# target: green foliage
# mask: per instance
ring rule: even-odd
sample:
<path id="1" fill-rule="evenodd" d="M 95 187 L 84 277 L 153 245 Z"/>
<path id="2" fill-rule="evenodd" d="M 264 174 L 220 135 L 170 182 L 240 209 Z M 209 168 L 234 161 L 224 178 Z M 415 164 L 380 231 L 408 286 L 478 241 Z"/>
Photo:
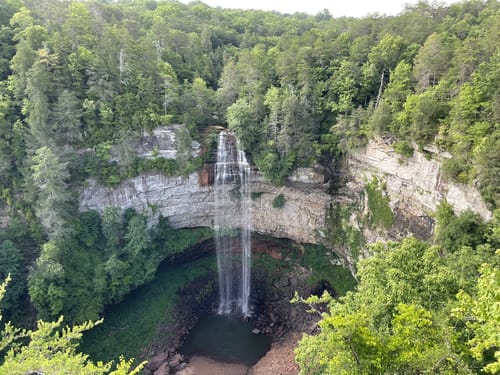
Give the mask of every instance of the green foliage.
<path id="1" fill-rule="evenodd" d="M 286 200 L 283 194 L 280 193 L 273 199 L 272 204 L 273 208 L 281 208 L 285 206 Z"/>
<path id="2" fill-rule="evenodd" d="M 339 264 L 339 259 L 334 253 L 323 246 L 317 245 L 304 245 L 304 252 L 300 259 L 301 265 L 310 269 L 313 272 L 306 282 L 310 285 L 315 285 L 326 280 L 334 289 L 338 296 L 342 296 L 356 287 L 356 281 L 351 274 L 349 270 Z"/>
<path id="3" fill-rule="evenodd" d="M 444 250 L 451 252 L 458 248 L 467 246 L 474 248 L 483 242 L 486 230 L 486 228 L 479 215 L 474 213 L 470 210 L 463 213 L 457 217 L 454 214 L 452 206 L 444 200 L 437 208 L 436 215 L 438 226 L 435 232 L 435 240 L 441 245 Z"/>
<path id="4" fill-rule="evenodd" d="M 38 198 L 36 210 L 37 217 L 39 218 L 50 239 L 61 238 L 66 231 L 64 222 L 67 217 L 67 207 L 64 206 L 71 200 L 71 193 L 67 190 L 66 180 L 69 176 L 67 169 L 67 163 L 63 163 L 51 148 L 46 146 L 37 149 L 32 159 L 32 163 L 31 167 L 33 183 L 37 186 L 37 194 Z"/>
<path id="5" fill-rule="evenodd" d="M 184 82 L 184 94 L 182 97 L 183 106 L 182 110 L 183 114 L 183 122 L 188 125 L 195 125 L 200 128 L 204 127 L 208 125 L 212 125 L 213 112 L 215 97 L 215 92 L 208 87 L 207 86 L 205 81 L 201 78 L 195 78 L 192 83 Z"/>
<path id="6" fill-rule="evenodd" d="M 161 173 L 167 176 L 174 176 L 181 175 L 186 176 L 200 168 L 203 161 L 202 157 L 192 157 L 190 154 L 186 153 L 187 149 L 183 150 L 177 159 L 171 159 L 160 157 L 155 157 L 151 159 L 140 158 L 135 156 L 131 159 L 129 164 L 125 166 L 114 161 L 107 161 L 90 154 L 86 154 L 78 169 L 74 174 L 80 174 L 86 177 L 96 177 L 99 183 L 108 186 L 116 186 L 127 179 L 136 177 L 142 173 L 150 171 Z"/>
<path id="7" fill-rule="evenodd" d="M 399 243 L 376 244 L 371 248 L 375 255 L 359 262 L 357 277 L 359 281 L 357 289 L 334 301 L 328 294 L 320 298 L 314 296 L 304 301 L 309 304 L 327 303 L 329 308 L 319 325 L 319 335 L 305 335 L 295 353 L 303 374 L 333 373 L 338 374 L 394 373 L 415 374 L 425 373 L 458 374 L 480 373 L 479 367 L 486 373 L 496 373 L 498 369 L 498 354 L 492 355 L 498 348 L 498 276 L 499 254 L 494 249 L 498 244 L 494 235 L 498 230 L 498 223 L 487 229 L 491 239 L 464 246 L 464 240 L 460 236 L 446 237 L 444 242 L 433 246 L 409 237 Z M 466 213 L 457 218 L 446 204 L 438 212 L 439 228 L 470 221 L 470 215 Z"/>
<path id="8" fill-rule="evenodd" d="M 165 218 L 160 217 L 158 224 L 149 229 L 146 224 L 146 217 L 139 215 L 133 210 L 127 210 L 123 216 L 117 210 L 109 208 L 104 211 L 102 220 L 98 213 L 93 211 L 85 212 L 74 219 L 70 237 L 64 240 L 45 244 L 33 270 L 29 277 L 29 290 L 30 296 L 40 316 L 46 319 L 55 318 L 61 313 L 71 322 L 82 322 L 89 319 L 96 319 L 102 312 L 105 304 L 121 301 L 126 294 L 139 286 L 152 280 L 159 265 L 164 259 L 171 258 L 198 243 L 214 235 L 209 228 L 177 230 L 172 229 Z"/>
<path id="9" fill-rule="evenodd" d="M 240 141 L 244 150 L 251 150 L 256 144 L 258 138 L 259 140 L 259 128 L 258 123 L 255 118 L 256 114 L 252 112 L 252 108 L 249 103 L 242 99 L 240 99 L 227 109 L 227 120 L 229 129 L 233 130 Z"/>
<path id="10" fill-rule="evenodd" d="M 413 156 L 414 150 L 412 146 L 410 145 L 408 141 L 400 141 L 395 143 L 394 142 L 393 147 L 394 151 L 406 157 L 410 157 Z"/>
<path id="11" fill-rule="evenodd" d="M 498 154 L 493 151 L 498 144 L 498 127 L 499 119 L 497 106 L 498 98 L 498 90 L 493 88 L 500 77 L 500 56 L 498 51 L 487 61 L 483 61 L 472 75 L 472 80 L 461 86 L 459 94 L 452 102 L 447 140 L 455 160 L 450 175 L 466 183 L 478 175 L 481 182 L 479 186 L 484 198 L 495 208 L 498 203 Z"/>
<path id="12" fill-rule="evenodd" d="M 120 360 L 116 369 L 112 370 L 113 362 L 103 364 L 102 362 L 94 363 L 89 360 L 89 356 L 76 351 L 76 342 L 82 337 L 82 332 L 93 328 L 95 324 L 90 322 L 72 327 L 61 328 L 63 332 L 59 332 L 62 325 L 62 317 L 56 322 L 47 322 L 39 321 L 36 330 L 26 333 L 30 340 L 29 344 L 8 352 L 4 359 L 4 363 L 0 367 L 0 374 L 23 374 L 34 370 L 45 373 L 56 373 L 61 371 L 82 374 L 138 374 L 145 364 L 141 364 L 132 370 L 132 361 Z"/>
<path id="13" fill-rule="evenodd" d="M 270 150 L 272 151 L 266 151 L 259 155 L 255 161 L 259 169 L 267 179 L 271 182 L 276 185 L 282 185 L 285 178 L 293 168 L 295 164 L 296 155 L 293 153 L 289 154 L 286 158 L 282 158 L 276 151 Z"/>
<path id="14" fill-rule="evenodd" d="M 0 243 L 0 279 L 5 280 L 9 274 L 10 276 L 10 286 L 7 290 L 6 294 L 0 300 L 0 309 L 4 311 L 12 308 L 18 305 L 18 300 L 24 292 L 25 284 L 23 277 L 22 267 L 23 255 L 20 249 L 10 240 L 5 240 Z"/>
<path id="15" fill-rule="evenodd" d="M 365 245 L 365 241 L 360 230 L 360 229 L 354 227 L 350 222 L 350 216 L 353 211 L 357 211 L 355 205 L 342 206 L 339 202 L 334 205 L 330 205 L 327 216 L 325 230 L 326 240 L 329 245 L 335 247 L 347 248 L 347 250 L 352 256 L 354 262 L 357 262 L 361 251 Z"/>
<path id="16" fill-rule="evenodd" d="M 433 142 L 435 137 L 439 130 L 439 125 L 446 116 L 449 110 L 447 102 L 443 97 L 442 88 L 438 85 L 420 94 L 412 94 L 408 96 L 404 105 L 404 109 L 397 116 L 397 121 L 399 125 L 399 133 L 404 137 L 415 140 L 420 145 L 422 145 Z"/>
<path id="17" fill-rule="evenodd" d="M 385 195 L 383 191 L 379 186 L 379 181 L 374 176 L 373 180 L 365 185 L 365 190 L 367 194 L 368 206 L 370 210 L 370 214 L 368 219 L 370 224 L 376 227 L 380 227 L 381 226 L 388 229 L 392 226 L 394 220 L 394 216 L 392 211 L 389 205 L 389 198 Z"/>
<path id="18" fill-rule="evenodd" d="M 496 253 L 497 259 L 496 264 L 492 265 L 486 264 L 480 269 L 481 275 L 477 282 L 477 288 L 478 292 L 475 298 L 465 292 L 461 291 L 458 296 L 459 305 L 454 312 L 455 316 L 466 321 L 467 326 L 471 332 L 471 339 L 466 343 L 470 346 L 472 355 L 475 359 L 484 361 L 486 363 L 482 369 L 485 373 L 497 374 L 500 370 L 500 353 L 498 343 L 498 339 L 500 336 L 500 322 L 499 318 L 500 304 L 499 294 L 500 286 L 500 272 L 498 266 L 498 258 L 500 252 L 498 249 Z M 488 351 L 493 351 L 493 360 L 487 361 Z"/>
<path id="19" fill-rule="evenodd" d="M 158 332 L 158 327 L 167 326 L 175 323 L 175 307 L 182 296 L 179 292 L 195 279 L 208 276 L 215 272 L 216 265 L 214 258 L 205 258 L 190 263 L 160 268 L 152 282 L 142 286 L 127 296 L 124 301 L 109 308 L 106 313 L 106 319 L 103 324 L 88 332 L 84 336 L 81 350 L 90 354 L 92 359 L 107 361 L 120 355 L 139 357 L 143 355 L 143 350 L 155 341 L 171 340 L 176 333 L 164 331 Z"/>
<path id="20" fill-rule="evenodd" d="M 111 187 L 143 171 L 158 170 L 170 174 L 186 174 L 199 167 L 199 160 L 189 158 L 181 151 L 175 165 L 170 161 L 136 161 L 126 157 L 114 162 L 101 148 L 126 146 L 131 132 L 139 133 L 174 122 L 184 122 L 189 129 L 180 143 L 199 137 L 208 125 L 225 123 L 236 132 L 244 147 L 267 178 L 278 185 L 297 166 L 306 166 L 318 161 L 328 164 L 351 149 L 364 144 L 368 136 L 379 134 L 422 144 L 436 140 L 458 159 L 452 174 L 467 182 L 478 181 L 484 197 L 494 208 L 497 199 L 496 146 L 498 60 L 496 48 L 498 16 L 494 3 L 463 4 L 446 7 L 419 4 L 394 17 L 369 18 L 361 20 L 278 14 L 269 12 L 222 10 L 194 4 L 187 5 L 162 2 L 78 3 L 65 7 L 53 2 L 45 6 L 8 1 L 0 4 L 2 17 L 0 65 L 1 89 L 0 171 L 8 173 L 4 186 L 13 187 L 14 178 L 22 175 L 23 158 L 42 147 L 56 148 L 62 163 L 69 162 L 66 146 L 96 149 L 97 159 L 83 166 L 77 156 L 70 161 L 71 182 L 81 182 L 90 174 Z M 24 189 L 16 182 L 16 191 Z"/>
<path id="21" fill-rule="evenodd" d="M 64 300 L 67 296 L 64 286 L 66 277 L 64 268 L 60 261 L 60 249 L 57 243 L 53 242 L 49 242 L 43 245 L 39 259 L 38 257 L 35 267 L 28 277 L 28 282 L 30 297 L 33 303 L 37 309 L 39 314 L 42 319 L 48 319 L 53 318 L 61 314 L 64 306 Z"/>
<path id="22" fill-rule="evenodd" d="M 469 166 L 463 164 L 462 160 L 454 157 L 454 158 L 442 160 L 441 169 L 445 177 L 465 184 L 468 180 L 468 175 L 471 169 Z"/>
<path id="23" fill-rule="evenodd" d="M 432 33 L 427 39 L 419 51 L 415 59 L 414 75 L 417 82 L 417 91 L 423 91 L 430 86 L 435 86 L 449 68 L 451 62 L 452 52 L 454 45 L 454 39 L 445 33 Z"/>
<path id="24" fill-rule="evenodd" d="M 410 156 L 410 144 L 434 143 L 454 156 L 443 164 L 444 174 L 461 182 L 475 184 L 493 210 L 499 205 L 499 106 L 500 56 L 498 48 L 500 18 L 496 1 L 467 1 L 448 6 L 422 3 L 407 6 L 400 16 L 334 19 L 325 14 L 315 16 L 211 8 L 198 2 L 191 3 L 139 1 L 112 2 L 0 1 L 0 196 L 2 207 L 19 216 L 19 234 L 1 235 L 3 253 L 22 254 L 22 261 L 16 255 L 1 263 L 1 272 L 11 272 L 14 281 L 5 301 L 13 306 L 26 280 L 18 281 L 26 265 L 33 264 L 27 288 L 41 316 L 56 318 L 63 311 L 68 320 L 80 322 L 99 316 L 104 303 L 120 300 L 130 290 L 152 278 L 159 261 L 182 251 L 193 233 L 172 231 L 164 222 L 151 230 L 145 228 L 144 218 L 116 218 L 111 214 L 102 222 L 93 214 L 77 215 L 71 192 L 91 176 L 110 187 L 148 170 L 170 175 L 186 175 L 200 168 L 203 159 L 190 157 L 189 146 L 210 124 L 226 124 L 234 130 L 251 159 L 267 179 L 279 186 L 295 168 L 320 162 L 328 167 L 339 165 L 339 159 L 377 134 L 395 141 L 395 151 Z M 488 253 L 488 247 L 480 246 L 490 234 L 471 213 L 453 220 L 436 231 L 436 243 L 467 272 L 452 282 L 472 288 L 464 279 L 474 274 L 474 265 Z M 184 122 L 190 131 L 179 134 L 178 160 L 135 158 L 132 148 L 135 137 L 158 126 Z M 371 226 L 389 228 L 395 220 L 380 184 L 370 182 L 366 189 Z M 359 227 L 354 229 L 343 211 L 335 219 L 340 229 L 328 232 L 328 241 L 350 248 L 355 257 L 362 245 Z M 406 317 L 400 321 L 437 321 L 416 306 L 396 309 L 393 314 Z M 411 357 L 421 364 L 426 360 L 397 343 L 401 350 L 392 358 Z M 368 355 L 362 371 L 378 372 L 382 365 Z M 370 337 L 368 322 L 356 337 Z M 341 359 L 349 373 L 353 360 Z M 434 370 L 445 373 L 450 360 Z M 413 365 L 401 371 L 418 372 Z M 377 352 L 377 345 L 362 352 Z"/>
<path id="25" fill-rule="evenodd" d="M 27 326 L 29 323 L 29 314 L 25 305 L 27 288 L 27 264 L 33 264 L 38 256 L 40 251 L 38 243 L 45 240 L 40 227 L 36 225 L 36 221 L 29 222 L 17 215 L 13 215 L 5 227 L 0 228 L 0 274 L 4 274 L 4 279 L 9 273 L 11 276 L 11 280 L 5 296 L 0 305 L 4 314 L 4 318 L 11 321 L 19 326 Z"/>
<path id="26" fill-rule="evenodd" d="M 9 322 L 4 325 L 0 335 L 0 352 L 3 356 L 0 361 L 0 374 L 5 375 L 23 374 L 35 372 L 51 373 L 67 373 L 90 374 L 131 375 L 138 374 L 144 366 L 145 362 L 132 369 L 133 360 L 125 361 L 122 356 L 115 367 L 114 362 L 105 363 L 99 362 L 95 363 L 90 360 L 88 355 L 76 351 L 83 332 L 91 329 L 102 322 L 101 320 L 94 323 L 90 321 L 70 327 L 62 325 L 63 317 L 61 316 L 57 321 L 51 322 L 38 321 L 36 330 L 25 331 L 13 327 Z M 4 297 L 6 283 L 11 279 L 7 277 L 6 282 L 0 285 L 0 300 Z M 7 352 L 3 351 L 8 348 Z M 28 340 L 27 344 L 24 340 Z"/>
<path id="27" fill-rule="evenodd" d="M 250 196 L 253 202 L 254 201 L 255 201 L 260 198 L 263 193 L 264 192 L 256 192 L 252 191 L 250 194 Z"/>

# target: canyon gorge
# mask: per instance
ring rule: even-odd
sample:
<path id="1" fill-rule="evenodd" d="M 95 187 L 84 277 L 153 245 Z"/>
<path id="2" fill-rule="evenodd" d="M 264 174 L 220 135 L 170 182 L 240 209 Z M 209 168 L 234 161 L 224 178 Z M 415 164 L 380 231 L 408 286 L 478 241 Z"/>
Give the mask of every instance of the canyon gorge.
<path id="1" fill-rule="evenodd" d="M 492 215 L 477 189 L 472 186 L 448 181 L 441 176 L 440 161 L 444 156 L 434 149 L 422 152 L 416 151 L 412 157 L 403 157 L 381 140 L 374 140 L 358 150 L 350 153 L 343 164 L 336 167 L 337 173 L 328 173 L 326 168 L 318 165 L 311 168 L 300 168 L 280 187 L 267 182 L 256 170 L 249 182 L 252 195 L 250 206 L 252 232 L 278 238 L 287 238 L 300 243 L 325 244 L 329 217 L 332 206 L 348 207 L 350 213 L 344 224 L 360 232 L 365 244 L 379 240 L 396 240 L 411 234 L 426 240 L 432 236 L 434 221 L 432 213 L 441 201 L 446 200 L 459 213 L 469 210 L 479 214 L 485 220 L 491 219 Z M 193 172 L 186 176 L 166 176 L 160 173 L 146 172 L 112 187 L 100 185 L 93 179 L 89 179 L 81 192 L 79 202 L 80 210 L 96 210 L 101 212 L 107 207 L 116 207 L 122 210 L 133 208 L 148 215 L 152 221 L 160 214 L 167 218 L 174 228 L 213 227 L 215 210 L 214 187 L 205 174 L 213 177 L 214 162 L 204 165 L 204 170 Z M 378 179 L 380 191 L 385 198 L 396 219 L 389 227 L 365 225 L 363 218 L 370 214 L 366 194 L 366 184 L 374 179 Z M 175 133 L 182 125 L 176 125 L 166 129 L 157 128 L 149 135 L 144 135 L 141 145 L 137 147 L 140 157 L 151 157 L 152 149 L 167 158 L 176 158 Z M 352 268 L 356 260 L 349 247 L 332 247 Z M 273 207 L 273 200 L 281 193 L 285 202 L 282 207 Z M 201 152 L 199 144 L 194 142 L 192 148 L 194 154 Z M 331 184 L 341 185 L 332 193 Z M 369 255 L 363 245 L 362 254 Z"/>

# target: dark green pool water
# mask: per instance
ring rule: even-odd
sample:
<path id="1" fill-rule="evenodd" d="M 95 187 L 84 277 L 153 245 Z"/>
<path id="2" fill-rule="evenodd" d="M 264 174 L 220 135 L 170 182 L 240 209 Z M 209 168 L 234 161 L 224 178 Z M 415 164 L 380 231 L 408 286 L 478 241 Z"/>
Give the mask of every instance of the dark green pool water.
<path id="1" fill-rule="evenodd" d="M 181 353 L 189 357 L 195 355 L 205 356 L 221 362 L 238 363 L 244 364 L 250 366 L 256 363 L 270 348 L 271 342 L 271 338 L 262 334 L 256 335 L 252 333 L 253 326 L 249 323 L 236 318 L 217 315 L 210 315 L 200 319 L 198 323 L 189 334 L 180 350 Z"/>

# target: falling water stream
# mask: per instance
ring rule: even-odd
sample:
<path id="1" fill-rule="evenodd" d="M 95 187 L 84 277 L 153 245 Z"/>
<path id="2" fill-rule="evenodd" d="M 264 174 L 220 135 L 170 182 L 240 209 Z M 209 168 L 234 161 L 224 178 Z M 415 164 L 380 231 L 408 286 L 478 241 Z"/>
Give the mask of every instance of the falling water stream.
<path id="1" fill-rule="evenodd" d="M 250 316 L 249 304 L 250 286 L 251 249 L 250 229 L 251 225 L 249 209 L 250 201 L 249 181 L 251 170 L 244 152 L 240 149 L 239 144 L 234 134 L 229 131 L 222 131 L 219 135 L 218 141 L 215 186 L 215 213 L 214 224 L 216 235 L 216 243 L 219 278 L 219 291 L 220 297 L 218 313 L 226 315 L 234 313 L 240 313 L 244 316 Z"/>

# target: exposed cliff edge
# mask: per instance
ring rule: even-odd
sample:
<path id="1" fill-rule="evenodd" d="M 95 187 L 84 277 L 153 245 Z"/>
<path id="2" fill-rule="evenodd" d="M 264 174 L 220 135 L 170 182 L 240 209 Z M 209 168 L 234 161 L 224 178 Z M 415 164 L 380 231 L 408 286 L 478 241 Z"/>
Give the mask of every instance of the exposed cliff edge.
<path id="1" fill-rule="evenodd" d="M 405 158 L 394 152 L 392 148 L 382 142 L 371 141 L 366 147 L 349 155 L 344 173 L 346 184 L 334 195 L 329 195 L 324 188 L 322 175 L 312 168 L 299 169 L 284 186 L 278 187 L 264 181 L 257 173 L 251 184 L 252 197 L 251 212 L 252 230 L 257 233 L 286 238 L 305 243 L 322 243 L 327 235 L 339 237 L 335 230 L 328 233 L 328 225 L 331 225 L 332 207 L 341 207 L 346 214 L 342 224 L 346 243 L 358 233 L 362 238 L 361 243 L 356 239 L 357 246 L 364 248 L 364 244 L 377 240 L 397 239 L 410 234 L 423 238 L 429 238 L 432 234 L 434 222 L 430 215 L 444 198 L 459 212 L 470 209 L 487 220 L 491 218 L 491 213 L 474 187 L 449 182 L 441 177 L 439 155 L 435 154 L 430 158 L 417 151 L 411 158 Z M 106 187 L 97 184 L 95 180 L 89 180 L 80 197 L 80 209 L 101 211 L 106 207 L 132 208 L 152 216 L 160 214 L 168 218 L 173 228 L 213 226 L 214 208 L 214 195 L 213 186 L 202 181 L 198 173 L 193 173 L 186 177 L 168 177 L 159 173 L 149 172 L 125 181 L 115 187 Z M 389 226 L 384 227 L 368 224 L 366 219 L 370 214 L 367 199 L 367 185 L 375 176 L 380 183 L 381 193 L 392 211 L 394 219 Z M 175 155 L 175 132 L 168 133 L 172 142 L 157 142 L 154 137 L 165 137 L 167 133 L 155 131 L 147 144 L 152 145 L 164 156 L 171 157 Z M 335 250 L 354 264 L 360 253 L 349 243 L 336 247 L 340 243 L 334 243 Z M 279 194 L 283 195 L 284 203 L 280 208 L 272 203 Z M 148 150 L 142 147 L 140 153 L 147 154 Z M 169 149 L 162 149 L 161 145 L 167 145 Z"/>
<path id="2" fill-rule="evenodd" d="M 366 147 L 350 155 L 348 162 L 350 177 L 347 187 L 360 186 L 374 175 L 385 181 L 386 189 L 390 199 L 392 209 L 402 209 L 415 216 L 427 215 L 436 209 L 437 205 L 445 198 L 459 213 L 469 209 L 479 214 L 483 219 L 488 220 L 493 216 L 482 199 L 478 190 L 471 186 L 448 181 L 442 177 L 440 165 L 440 153 L 428 148 L 429 155 L 415 151 L 412 157 L 404 157 L 398 154 L 390 146 L 378 141 L 370 141 Z"/>
<path id="3" fill-rule="evenodd" d="M 133 208 L 140 212 L 151 214 L 160 214 L 168 218 L 173 228 L 213 226 L 214 208 L 214 194 L 212 185 L 200 186 L 198 176 L 195 172 L 187 177 L 169 177 L 154 173 L 144 173 L 137 177 L 125 181 L 116 187 L 107 187 L 97 184 L 95 180 L 89 180 L 80 197 L 80 209 L 102 211 L 105 207 Z M 286 238 L 305 243 L 319 243 L 318 231 L 325 226 L 325 216 L 331 200 L 330 196 L 321 190 L 315 188 L 309 184 L 302 184 L 302 188 L 276 187 L 257 178 L 251 184 L 251 191 L 255 193 L 251 206 L 252 230 L 257 233 Z M 272 203 L 277 194 L 283 194 L 286 203 L 280 208 L 274 208 Z"/>
<path id="4" fill-rule="evenodd" d="M 179 176 L 169 177 L 156 172 L 148 172 L 124 181 L 114 188 L 100 185 L 93 179 L 88 180 L 80 195 L 79 206 L 81 211 L 93 209 L 101 212 L 107 207 L 118 207 L 122 209 L 133 208 L 140 212 L 149 214 L 153 217 L 160 214 L 168 218 L 173 228 L 194 227 L 212 227 L 214 215 L 214 190 L 204 170 L 199 173 L 193 173 L 185 177 Z M 316 171 L 309 169 L 300 169 L 291 177 L 289 186 L 277 187 L 264 181 L 256 171 L 251 182 L 252 199 L 251 210 L 252 230 L 257 233 L 278 237 L 282 237 L 305 243 L 319 243 L 321 239 L 318 235 L 318 231 L 325 226 L 325 217 L 332 198 L 321 187 L 324 177 Z M 143 136 L 141 142 L 136 148 L 139 156 L 151 158 L 153 150 L 157 156 L 174 159 L 177 153 L 176 146 L 176 133 L 182 130 L 182 125 L 173 125 L 166 128 L 155 129 L 151 134 Z M 278 194 L 283 194 L 285 204 L 279 208 L 273 207 L 273 201 Z M 193 156 L 200 152 L 200 145 L 193 141 L 191 151 Z"/>
<path id="5" fill-rule="evenodd" d="M 212 186 L 199 186 L 198 181 L 198 176 L 195 172 L 186 177 L 179 176 L 171 177 L 165 176 L 159 173 L 147 172 L 123 182 L 115 187 L 108 187 L 97 184 L 95 180 L 89 180 L 81 195 L 79 204 L 82 211 L 92 209 L 100 212 L 107 207 L 117 207 L 123 210 L 130 208 L 135 209 L 139 212 L 153 215 L 160 214 L 168 218 L 173 228 L 212 226 L 214 214 L 214 199 Z"/>

